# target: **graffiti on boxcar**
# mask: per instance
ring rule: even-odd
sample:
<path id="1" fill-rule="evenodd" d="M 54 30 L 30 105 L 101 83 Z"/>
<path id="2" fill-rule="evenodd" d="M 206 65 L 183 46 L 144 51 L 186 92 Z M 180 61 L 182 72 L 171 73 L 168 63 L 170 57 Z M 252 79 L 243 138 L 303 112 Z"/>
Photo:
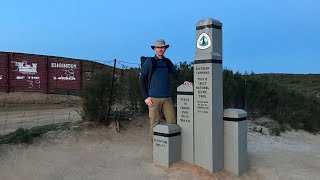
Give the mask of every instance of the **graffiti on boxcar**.
<path id="1" fill-rule="evenodd" d="M 74 71 L 73 69 L 68 69 L 66 70 L 62 70 L 63 73 L 62 73 L 60 77 L 58 77 L 54 76 L 53 79 L 56 80 L 76 80 L 75 76 Z"/>
<path id="2" fill-rule="evenodd" d="M 70 69 L 76 69 L 77 67 L 77 65 L 76 64 L 72 64 L 58 63 L 51 63 L 51 67 L 53 68 L 57 68 Z"/>
<path id="3" fill-rule="evenodd" d="M 38 64 L 36 63 L 29 63 L 26 61 L 11 61 L 12 65 L 12 71 L 20 73 L 16 75 L 15 79 L 18 80 L 24 80 L 25 83 L 26 81 L 26 87 L 30 89 L 39 89 L 41 88 L 40 77 L 36 75 L 38 73 L 37 66 L 38 68 Z"/>
<path id="4" fill-rule="evenodd" d="M 74 69 L 77 69 L 77 65 L 75 64 L 58 63 L 51 63 L 51 68 L 57 68 L 62 69 L 61 72 L 60 76 L 54 76 L 53 79 L 56 80 L 72 81 L 76 80 L 75 75 Z"/>
<path id="5" fill-rule="evenodd" d="M 18 61 L 14 62 L 11 63 L 14 63 L 16 67 L 13 71 L 17 71 L 22 74 L 31 75 L 33 75 L 37 73 L 37 63 L 33 63 L 29 64 L 28 63 L 27 61 L 23 61 L 19 62 Z"/>
<path id="6" fill-rule="evenodd" d="M 90 81 L 92 78 L 92 72 L 85 72 L 87 76 L 86 80 Z"/>
<path id="7" fill-rule="evenodd" d="M 27 80 L 28 84 L 29 82 L 29 87 L 27 88 L 31 88 L 29 89 L 36 87 L 34 88 L 39 88 L 40 89 L 41 88 L 41 84 L 40 80 Z"/>
<path id="8" fill-rule="evenodd" d="M 32 54 L 9 52 L 0 52 L 0 92 L 30 92 L 53 93 L 58 93 L 63 92 L 60 90 L 65 90 L 80 91 L 82 87 L 86 85 L 90 80 L 94 79 L 95 71 L 100 70 L 111 70 L 111 67 L 108 66 L 101 63 L 88 60 L 84 60 L 60 57 Z"/>

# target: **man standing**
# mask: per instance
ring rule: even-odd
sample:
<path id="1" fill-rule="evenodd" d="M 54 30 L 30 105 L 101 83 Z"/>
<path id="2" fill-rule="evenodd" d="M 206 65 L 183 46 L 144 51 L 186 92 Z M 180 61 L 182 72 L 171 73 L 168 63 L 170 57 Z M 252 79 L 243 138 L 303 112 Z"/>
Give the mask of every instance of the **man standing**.
<path id="1" fill-rule="evenodd" d="M 147 59 L 143 65 L 141 72 L 140 79 L 140 88 L 145 102 L 149 109 L 150 126 L 150 130 L 151 142 L 153 139 L 153 129 L 160 121 L 161 113 L 163 113 L 167 123 L 170 124 L 176 124 L 176 116 L 172 100 L 170 96 L 170 88 L 169 73 L 173 74 L 179 83 L 179 81 L 176 70 L 171 60 L 165 57 L 164 54 L 169 46 L 163 39 L 158 39 L 155 43 L 151 48 L 155 51 L 155 56 Z M 185 84 L 190 84 L 186 80 Z"/>

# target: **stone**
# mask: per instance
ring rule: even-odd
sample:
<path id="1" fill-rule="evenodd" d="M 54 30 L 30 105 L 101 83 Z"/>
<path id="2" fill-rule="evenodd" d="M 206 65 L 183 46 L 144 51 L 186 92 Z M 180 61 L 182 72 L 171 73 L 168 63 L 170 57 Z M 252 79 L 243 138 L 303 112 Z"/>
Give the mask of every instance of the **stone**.
<path id="1" fill-rule="evenodd" d="M 181 85 L 177 88 L 177 123 L 181 128 L 181 159 L 187 162 L 194 163 L 194 131 L 193 110 L 193 85 L 183 85 L 185 84 Z"/>
<path id="2" fill-rule="evenodd" d="M 178 125 L 172 124 L 164 124 L 166 125 L 159 124 L 153 128 L 153 163 L 167 167 L 170 167 L 172 164 L 181 160 L 181 129 Z"/>
<path id="3" fill-rule="evenodd" d="M 194 59 L 194 153 L 195 155 L 194 160 L 195 164 L 204 168 L 211 172 L 215 172 L 223 169 L 224 158 L 223 149 L 224 134 L 223 129 L 223 96 L 222 65 L 222 23 L 216 20 L 210 19 L 206 19 L 198 22 L 196 28 L 196 55 Z"/>
<path id="4" fill-rule="evenodd" d="M 247 140 L 247 112 L 241 109 L 236 109 L 230 108 L 224 110 L 224 169 L 235 174 L 239 176 L 243 173 L 248 169 L 248 163 Z"/>

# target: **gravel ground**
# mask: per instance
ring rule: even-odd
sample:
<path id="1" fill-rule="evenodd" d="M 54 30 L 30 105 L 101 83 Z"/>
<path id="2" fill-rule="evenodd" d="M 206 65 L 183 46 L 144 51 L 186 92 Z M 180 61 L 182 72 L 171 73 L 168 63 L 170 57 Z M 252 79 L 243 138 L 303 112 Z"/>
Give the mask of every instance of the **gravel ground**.
<path id="1" fill-rule="evenodd" d="M 212 174 L 204 169 L 182 161 L 174 164 L 169 168 L 159 166 L 152 163 L 152 147 L 149 141 L 148 132 L 148 120 L 147 116 L 136 116 L 131 121 L 127 121 L 123 125 L 121 132 L 117 133 L 113 124 L 107 127 L 91 125 L 83 129 L 75 127 L 68 131 L 63 131 L 49 132 L 30 145 L 23 144 L 17 145 L 0 145 L 0 180 L 7 180 L 23 179 L 42 180 L 54 180 L 59 179 L 72 180 L 81 179 L 88 180 L 92 179 L 96 180 L 109 179 L 140 179 L 210 179 L 318 179 L 320 175 L 320 135 L 314 135 L 301 131 L 284 133 L 279 137 L 248 130 L 248 148 L 250 167 L 248 171 L 239 177 L 237 177 L 228 172 L 224 171 Z M 249 122 L 249 127 L 253 126 Z"/>

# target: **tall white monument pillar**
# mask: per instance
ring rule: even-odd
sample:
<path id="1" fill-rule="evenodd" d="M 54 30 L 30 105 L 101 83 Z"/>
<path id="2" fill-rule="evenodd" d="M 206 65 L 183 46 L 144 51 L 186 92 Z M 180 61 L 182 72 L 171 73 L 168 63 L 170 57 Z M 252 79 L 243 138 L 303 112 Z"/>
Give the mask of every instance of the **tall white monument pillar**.
<path id="1" fill-rule="evenodd" d="M 196 54 L 194 60 L 194 142 L 195 164 L 204 168 L 212 172 L 222 170 L 224 166 L 224 156 L 223 152 L 224 146 L 223 98 L 222 63 L 222 23 L 216 20 L 210 18 L 210 19 L 201 20 L 196 25 Z"/>

